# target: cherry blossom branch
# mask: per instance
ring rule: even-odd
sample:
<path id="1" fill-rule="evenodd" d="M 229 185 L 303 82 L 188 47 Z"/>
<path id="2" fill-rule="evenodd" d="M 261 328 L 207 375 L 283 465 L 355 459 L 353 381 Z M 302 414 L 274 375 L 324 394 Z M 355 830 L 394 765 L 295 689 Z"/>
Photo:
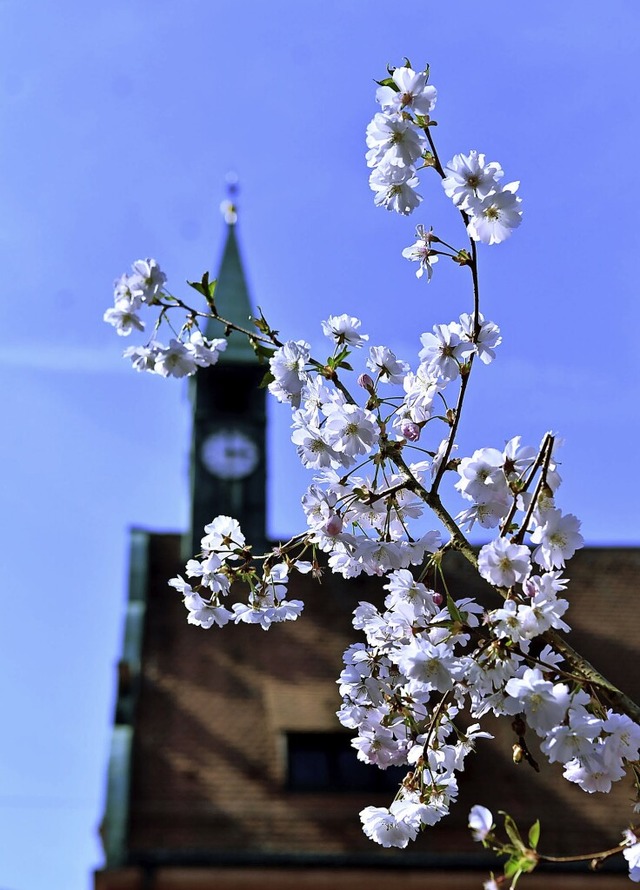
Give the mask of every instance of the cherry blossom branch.
<path id="1" fill-rule="evenodd" d="M 172 295 L 167 295 L 171 298 L 172 303 L 167 303 L 161 300 L 156 300 L 152 305 L 159 305 L 165 310 L 175 308 L 179 308 L 185 311 L 189 316 L 202 318 L 208 320 L 216 320 L 224 327 L 227 334 L 233 331 L 245 335 L 251 341 L 256 341 L 272 345 L 278 347 L 282 345 L 271 328 L 268 335 L 263 335 L 244 327 L 221 316 L 215 309 L 213 303 L 208 301 L 211 312 L 204 312 L 194 309 L 183 301 L 183 300 Z"/>
<path id="2" fill-rule="evenodd" d="M 469 378 L 473 364 L 474 355 L 471 355 L 466 363 L 466 370 L 464 374 L 461 369 L 461 385 L 445 452 L 432 485 L 432 491 L 436 493 L 444 474 L 454 445 Z M 480 329 L 479 283 L 477 261 L 477 249 L 475 241 L 469 236 L 471 258 L 468 264 L 471 268 L 473 289 L 473 320 L 474 342 L 478 338 Z M 446 179 L 446 173 L 440 161 L 437 150 L 428 125 L 422 128 L 428 140 L 434 162 L 434 168 L 442 179 Z M 466 230 L 469 219 L 468 215 L 462 208 L 460 214 Z"/>
<path id="3" fill-rule="evenodd" d="M 461 372 L 461 382 L 455 409 L 454 407 L 451 423 L 451 427 L 443 457 L 440 462 L 438 469 L 431 487 L 431 492 L 436 495 L 445 472 L 454 446 L 470 374 L 474 356 L 471 356 L 466 364 L 465 370 Z"/>
<path id="4" fill-rule="evenodd" d="M 558 654 L 562 655 L 570 666 L 587 684 L 597 687 L 602 693 L 604 698 L 612 707 L 621 711 L 637 723 L 640 723 L 640 706 L 608 680 L 567 642 L 559 632 L 549 629 L 541 636 Z"/>
<path id="5" fill-rule="evenodd" d="M 193 585 L 179 577 L 169 583 L 182 593 L 190 623 L 205 627 L 244 622 L 268 629 L 272 623 L 297 619 L 305 604 L 286 598 L 289 572 L 321 574 L 317 554 L 324 551 L 329 570 L 348 579 L 362 574 L 385 577 L 384 612 L 372 603 L 359 603 L 353 624 L 368 640 L 348 648 L 339 684 L 343 701 L 339 721 L 359 733 L 354 742 L 361 759 L 377 765 L 418 764 L 402 784 L 390 808 L 367 807 L 361 814 L 365 834 L 386 846 L 405 846 L 421 829 L 445 815 L 458 787 L 455 776 L 476 738 L 487 737 L 474 722 L 461 738 L 453 720 L 460 710 L 479 720 L 489 711 L 515 716 L 521 756 L 536 765 L 523 737 L 527 726 L 537 734 L 548 760 L 564 762 L 565 777 L 590 792 L 635 771 L 640 744 L 640 709 L 568 644 L 560 631 L 570 630 L 561 618 L 568 607 L 561 570 L 583 541 L 577 517 L 557 510 L 554 499 L 559 482 L 553 459 L 554 437 L 548 433 L 537 450 L 512 437 L 503 450 L 481 447 L 470 456 L 452 460 L 474 359 L 489 365 L 501 340 L 499 327 L 481 316 L 477 243 L 499 244 L 521 223 L 518 183 L 499 184 L 503 168 L 475 150 L 441 164 L 432 133 L 436 89 L 427 83 L 429 70 L 415 73 L 408 64 L 391 70 L 375 95 L 382 109 L 367 128 L 367 162 L 376 205 L 408 215 L 421 203 L 416 166 L 433 167 L 462 218 L 471 247 L 457 250 L 420 225 L 416 242 L 402 254 L 420 263 L 416 275 L 430 280 L 436 261 L 446 256 L 471 269 L 474 311 L 424 334 L 416 371 L 385 346 L 372 346 L 358 385 L 369 394 L 362 408 L 339 377 L 353 370 L 346 358 L 368 340 L 359 319 L 346 315 L 331 316 L 321 324 L 334 349 L 325 363 L 315 360 L 305 339 L 282 342 L 261 313 L 253 320 L 258 333 L 219 316 L 214 301 L 215 281 L 189 282 L 208 301 L 209 313 L 198 311 L 161 290 L 166 278 L 154 260 L 140 260 L 115 284 L 115 304 L 103 317 L 122 335 L 145 328 L 137 312 L 143 304 L 160 306 L 160 323 L 175 306 L 188 314 L 185 323 L 167 348 L 153 339 L 146 347 L 125 350 L 135 369 L 181 378 L 216 363 L 228 341 L 203 337 L 197 319 L 216 318 L 224 332 L 246 336 L 261 360 L 270 361 L 263 385 L 292 411 L 292 440 L 304 466 L 315 474 L 302 499 L 308 530 L 264 555 L 254 557 L 236 519 L 220 515 L 206 526 L 200 557 L 187 563 L 186 573 Z M 488 611 L 473 596 L 455 600 L 445 581 L 441 563 L 447 550 L 458 550 L 504 602 Z M 536 866 L 538 831 L 532 827 L 528 848 L 505 814 L 511 882 Z M 468 506 L 454 518 L 443 504 L 439 489 L 448 470 L 459 477 L 454 486 Z M 463 533 L 476 522 L 497 532 L 478 552 Z M 436 450 L 414 445 L 441 420 L 449 427 Z M 221 604 L 236 579 L 249 585 L 249 597 L 227 609 Z M 448 534 L 413 530 L 426 505 Z M 422 584 L 432 566 L 443 579 L 444 595 Z M 444 390 L 460 378 L 454 407 L 448 409 Z M 528 654 L 532 640 L 545 645 L 538 661 Z M 405 393 L 384 398 L 382 387 L 399 385 Z M 300 559 L 311 546 L 314 563 Z M 442 243 L 452 254 L 433 249 L 433 243 Z M 419 728 L 428 730 L 421 746 Z"/>
<path id="6" fill-rule="evenodd" d="M 548 432 L 544 438 L 536 463 L 536 467 L 541 465 L 541 472 L 535 489 L 522 522 L 520 529 L 513 539 L 514 543 L 521 543 L 528 528 L 533 512 L 536 507 L 538 500 L 543 489 L 547 484 L 547 475 L 555 441 L 555 437 Z M 533 478 L 535 471 L 535 466 L 529 478 Z M 509 527 L 505 525 L 503 532 Z"/>

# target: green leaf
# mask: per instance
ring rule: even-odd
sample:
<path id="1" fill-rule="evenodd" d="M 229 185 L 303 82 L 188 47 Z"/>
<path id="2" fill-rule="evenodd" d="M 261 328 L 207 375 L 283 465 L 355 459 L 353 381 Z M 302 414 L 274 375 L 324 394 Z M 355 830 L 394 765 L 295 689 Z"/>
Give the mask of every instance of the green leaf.
<path id="1" fill-rule="evenodd" d="M 515 876 L 519 876 L 521 869 L 520 871 L 519 859 L 516 857 L 512 857 L 505 863 L 504 868 L 504 873 L 505 877 L 511 878 Z"/>
<path id="2" fill-rule="evenodd" d="M 271 372 L 272 371 L 267 371 L 260 382 L 259 387 L 260 389 L 266 388 L 269 384 L 275 380 L 275 378 Z"/>
<path id="3" fill-rule="evenodd" d="M 265 347 L 262 343 L 253 338 L 249 338 L 249 342 L 260 362 L 262 364 L 270 359 L 275 354 L 275 349 Z"/>
<path id="4" fill-rule="evenodd" d="M 266 321 L 262 316 L 258 318 L 252 316 L 250 319 L 251 323 L 262 333 L 268 333 L 268 325 Z"/>
<path id="5" fill-rule="evenodd" d="M 446 595 L 447 608 L 453 620 L 460 623 L 460 624 L 464 624 L 464 617 L 460 611 L 455 604 L 453 600 L 449 594 Z"/>
<path id="6" fill-rule="evenodd" d="M 276 330 L 272 330 L 265 317 L 261 307 L 257 306 L 259 315 L 255 316 L 250 316 L 250 321 L 260 332 L 264 334 L 273 341 L 277 336 L 279 332 Z"/>
<path id="7" fill-rule="evenodd" d="M 213 308 L 214 294 L 217 283 L 217 278 L 209 282 L 209 273 L 205 271 L 200 282 L 194 282 L 188 281 L 187 284 L 193 288 L 205 297 L 208 302 Z"/>
<path id="8" fill-rule="evenodd" d="M 536 868 L 538 861 L 537 855 L 529 852 L 521 856 L 514 854 L 505 865 L 505 876 L 513 877 L 511 888 L 515 887 L 517 881 L 521 874 L 531 873 Z"/>
<path id="9" fill-rule="evenodd" d="M 213 300 L 217 283 L 217 278 L 212 281 L 208 281 L 208 272 L 203 277 L 203 283 L 206 278 L 207 282 L 206 286 L 208 291 L 208 296 L 210 300 Z"/>
<path id="10" fill-rule="evenodd" d="M 528 835 L 529 844 L 532 849 L 536 851 L 540 836 L 540 822 L 538 818 L 534 824 L 530 827 Z"/>
<path id="11" fill-rule="evenodd" d="M 187 280 L 187 284 L 193 288 L 201 294 L 206 296 L 206 291 L 201 283 L 202 282 L 188 281 Z"/>
<path id="12" fill-rule="evenodd" d="M 344 347 L 335 357 L 336 366 L 343 362 L 347 358 L 350 353 L 349 347 Z"/>
<path id="13" fill-rule="evenodd" d="M 504 818 L 504 828 L 509 838 L 516 849 L 523 852 L 526 850 L 526 846 L 523 842 L 516 824 L 512 817 L 503 811 L 500 811 Z"/>

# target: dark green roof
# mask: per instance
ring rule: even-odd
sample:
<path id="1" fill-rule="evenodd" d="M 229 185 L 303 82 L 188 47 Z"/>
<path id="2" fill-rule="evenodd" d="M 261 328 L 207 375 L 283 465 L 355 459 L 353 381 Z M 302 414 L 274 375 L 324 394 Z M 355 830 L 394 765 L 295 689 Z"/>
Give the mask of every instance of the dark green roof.
<path id="1" fill-rule="evenodd" d="M 217 278 L 217 283 L 214 296 L 217 311 L 221 317 L 251 331 L 255 330 L 248 318 L 253 315 L 253 309 L 249 295 L 237 241 L 234 224 L 229 224 L 226 242 Z M 234 331 L 228 338 L 228 347 L 219 360 L 224 363 L 257 363 L 257 358 L 246 337 Z M 218 320 L 210 320 L 207 325 L 206 336 L 210 338 L 224 337 L 224 327 Z"/>

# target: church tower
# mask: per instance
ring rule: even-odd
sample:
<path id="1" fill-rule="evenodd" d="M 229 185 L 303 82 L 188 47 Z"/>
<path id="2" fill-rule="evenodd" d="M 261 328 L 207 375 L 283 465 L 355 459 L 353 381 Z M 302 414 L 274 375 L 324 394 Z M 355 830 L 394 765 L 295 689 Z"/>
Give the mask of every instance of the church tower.
<path id="1" fill-rule="evenodd" d="M 246 336 L 234 331 L 227 338 L 228 345 L 216 365 L 199 371 L 190 382 L 193 413 L 192 448 L 190 467 L 191 485 L 191 520 L 188 538 L 188 556 L 198 554 L 204 526 L 217 515 L 230 515 L 238 520 L 248 541 L 258 550 L 262 550 L 266 542 L 266 421 L 265 390 L 258 387 L 265 373 L 265 366 L 260 364 Z M 254 330 L 250 318 L 253 314 L 236 235 L 236 213 L 233 207 L 226 209 L 227 235 L 214 296 L 217 311 L 220 317 L 248 330 Z M 224 337 L 225 329 L 221 321 L 209 320 L 206 329 L 207 338 Z"/>

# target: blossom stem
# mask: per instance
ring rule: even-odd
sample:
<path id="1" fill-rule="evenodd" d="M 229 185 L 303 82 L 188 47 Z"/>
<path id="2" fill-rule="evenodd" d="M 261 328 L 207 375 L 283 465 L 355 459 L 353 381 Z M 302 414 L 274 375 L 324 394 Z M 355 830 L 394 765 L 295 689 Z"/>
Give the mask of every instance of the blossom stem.
<path id="1" fill-rule="evenodd" d="M 337 389 L 341 391 L 349 403 L 357 405 L 356 401 L 344 385 L 340 380 L 335 369 L 331 369 L 331 374 L 330 379 Z M 326 376 L 325 372 L 326 366 L 325 364 L 311 357 L 308 362 L 320 372 L 324 376 Z"/>
<path id="2" fill-rule="evenodd" d="M 513 543 L 521 543 L 527 530 L 528 525 L 538 500 L 543 488 L 547 484 L 546 480 L 555 439 L 549 432 L 545 436 L 536 464 L 539 460 L 541 464 L 541 473 L 520 529 L 513 539 Z"/>
<path id="3" fill-rule="evenodd" d="M 500 537 L 504 537 L 508 532 L 518 507 L 517 496 L 527 491 L 538 469 L 544 464 L 547 468 L 542 474 L 526 515 L 521 525 L 519 533 L 513 537 L 513 543 L 521 543 L 540 492 L 541 481 L 546 480 L 546 472 L 552 451 L 553 441 L 551 434 L 547 434 L 543 440 L 538 454 L 527 479 L 515 495 L 509 512 L 502 524 Z M 549 440 L 551 440 L 551 445 L 549 448 Z"/>
<path id="4" fill-rule="evenodd" d="M 435 495 L 446 469 L 454 444 L 469 377 L 472 369 L 474 356 L 472 354 L 467 363 L 466 373 L 462 377 L 458 399 L 445 452 L 433 482 L 431 490 Z M 474 342 L 477 342 L 480 331 L 479 286 L 477 258 L 477 250 L 475 241 L 469 236 L 471 255 L 471 260 L 469 264 L 471 268 L 473 288 L 473 318 Z M 429 126 L 423 129 L 428 140 L 434 160 L 434 167 L 441 178 L 445 179 L 445 172 L 439 158 L 435 144 L 431 135 Z M 468 215 L 460 209 L 461 216 L 466 229 L 469 220 Z"/>
<path id="5" fill-rule="evenodd" d="M 235 331 L 245 335 L 251 340 L 258 341 L 280 347 L 284 344 L 272 332 L 267 336 L 262 335 L 241 326 L 222 317 L 216 312 L 202 312 L 194 309 L 180 299 L 172 296 L 172 303 L 165 303 L 159 300 L 155 301 L 157 305 L 161 306 L 166 318 L 166 310 L 174 308 L 174 305 L 182 309 L 195 318 L 212 319 L 219 321 L 228 331 Z"/>
<path id="6" fill-rule="evenodd" d="M 470 239 L 472 261 L 470 262 L 473 283 L 474 299 L 474 342 L 477 342 L 480 332 L 479 288 L 477 258 L 477 249 L 476 242 Z"/>
<path id="7" fill-rule="evenodd" d="M 569 645 L 557 631 L 549 629 L 542 636 L 545 641 L 549 643 L 558 654 L 562 655 L 570 666 L 584 681 L 598 688 L 602 693 L 607 702 L 613 707 L 620 710 L 636 722 L 640 724 L 640 706 L 597 671 L 588 661 Z"/>
<path id="8" fill-rule="evenodd" d="M 542 443 L 536 459 L 531 468 L 528 477 L 519 489 L 514 497 L 512 505 L 509 512 L 502 524 L 500 535 L 503 538 L 508 532 L 514 517 L 518 509 L 517 496 L 527 491 L 537 471 L 542 464 L 545 454 L 545 450 L 549 434 L 548 433 Z M 526 528 L 528 517 L 527 522 L 523 522 L 522 528 Z"/>
<path id="9" fill-rule="evenodd" d="M 436 494 L 441 481 L 446 469 L 454 445 L 467 386 L 473 362 L 474 356 L 471 356 L 467 365 L 467 372 L 461 376 L 461 383 L 460 388 L 449 435 L 446 448 L 431 488 L 431 493 Z"/>
<path id="10" fill-rule="evenodd" d="M 445 177 L 444 169 L 440 160 L 438 154 L 435 144 L 431 135 L 430 127 L 426 126 L 422 128 L 427 138 L 434 161 L 433 166 L 442 179 L 446 178 Z"/>
<path id="11" fill-rule="evenodd" d="M 539 860 L 549 862 L 559 863 L 568 862 L 591 861 L 596 861 L 598 864 L 606 859 L 623 851 L 628 844 L 623 843 L 607 850 L 594 853 L 576 855 L 572 856 L 558 857 L 545 855 L 541 853 L 537 853 Z"/>

